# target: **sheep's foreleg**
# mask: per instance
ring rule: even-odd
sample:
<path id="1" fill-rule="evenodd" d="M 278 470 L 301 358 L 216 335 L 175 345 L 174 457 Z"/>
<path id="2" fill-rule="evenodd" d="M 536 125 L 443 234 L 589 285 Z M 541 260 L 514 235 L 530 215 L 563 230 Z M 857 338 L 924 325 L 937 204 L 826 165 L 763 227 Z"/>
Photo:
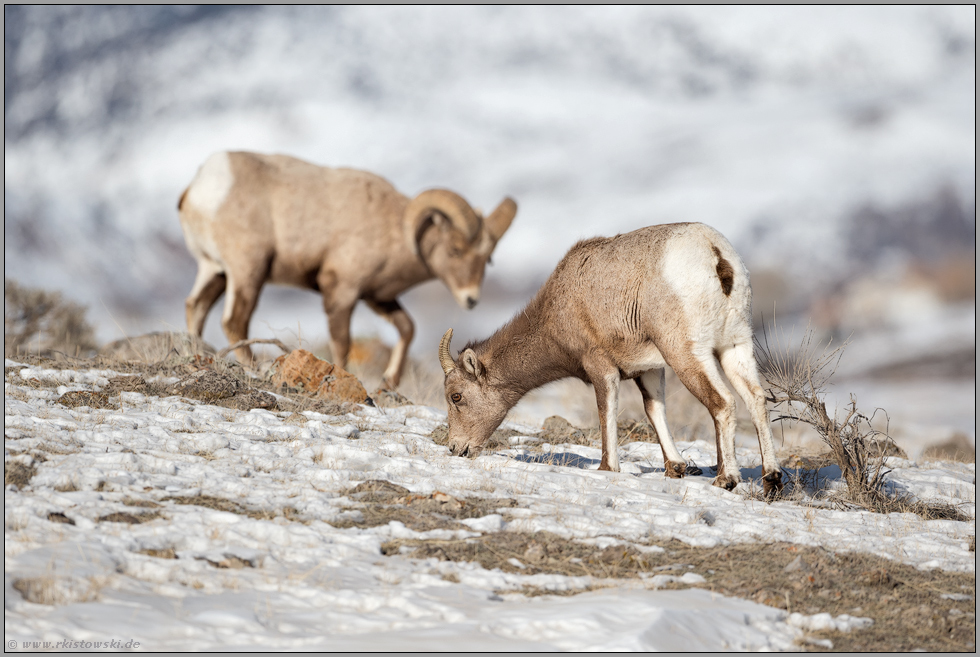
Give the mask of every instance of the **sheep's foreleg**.
<path id="1" fill-rule="evenodd" d="M 643 398 L 644 409 L 648 419 L 656 430 L 663 454 L 665 467 L 665 476 L 669 478 L 682 478 L 686 472 L 686 463 L 682 456 L 677 449 L 669 432 L 666 420 L 665 403 L 665 370 L 661 368 L 646 372 L 635 380 Z"/>
<path id="2" fill-rule="evenodd" d="M 604 368 L 604 372 L 589 376 L 594 387 L 597 401 L 602 445 L 602 455 L 599 470 L 618 472 L 620 468 L 618 457 L 618 433 L 617 429 L 618 407 L 618 398 L 620 378 L 618 368 Z"/>

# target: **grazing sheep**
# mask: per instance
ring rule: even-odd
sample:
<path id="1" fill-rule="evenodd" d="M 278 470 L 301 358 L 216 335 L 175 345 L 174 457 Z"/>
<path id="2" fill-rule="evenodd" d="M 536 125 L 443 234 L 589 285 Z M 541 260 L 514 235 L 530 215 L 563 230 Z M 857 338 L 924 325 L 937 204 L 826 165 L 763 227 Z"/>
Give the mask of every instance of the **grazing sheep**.
<path id="1" fill-rule="evenodd" d="M 485 265 L 516 213 L 516 203 L 508 197 L 485 219 L 455 192 L 439 189 L 427 190 L 411 200 L 397 191 L 388 181 L 370 172 L 320 167 L 292 157 L 240 152 L 218 152 L 207 159 L 177 204 L 187 245 L 198 264 L 198 274 L 186 304 L 188 332 L 201 336 L 207 314 L 223 291 L 226 295 L 222 324 L 230 345 L 247 338 L 249 321 L 265 281 L 320 291 L 328 321 L 335 362 L 344 367 L 350 348 L 350 317 L 357 300 L 364 300 L 374 311 L 392 323 L 401 335 L 384 374 L 384 384 L 393 388 L 399 382 L 415 325 L 395 297 L 413 286 L 436 277 L 444 281 L 461 307 L 470 309 L 478 302 Z M 252 362 L 249 346 L 236 348 L 237 359 L 246 364 Z"/>
<path id="2" fill-rule="evenodd" d="M 751 295 L 748 272 L 730 243 L 718 231 L 697 222 L 651 226 L 623 235 L 581 241 L 570 250 L 526 308 L 486 340 L 467 345 L 455 362 L 450 354 L 451 328 L 443 337 L 438 354 L 444 371 L 451 453 L 470 456 L 478 452 L 509 411 L 528 391 L 563 377 L 576 377 L 594 385 L 601 425 L 602 455 L 599 469 L 618 471 L 617 440 L 618 391 L 621 380 L 634 379 L 642 394 L 646 415 L 659 434 L 667 477 L 683 477 L 687 468 L 667 429 L 665 407 L 665 367 L 669 365 L 692 394 L 710 411 L 715 423 L 718 469 L 713 484 L 731 490 L 741 480 L 735 454 L 735 400 L 723 381 L 722 370 L 748 407 L 757 431 L 763 462 L 763 483 L 766 496 L 775 496 L 781 488 L 781 471 L 775 459 L 766 405 L 752 348 Z"/>

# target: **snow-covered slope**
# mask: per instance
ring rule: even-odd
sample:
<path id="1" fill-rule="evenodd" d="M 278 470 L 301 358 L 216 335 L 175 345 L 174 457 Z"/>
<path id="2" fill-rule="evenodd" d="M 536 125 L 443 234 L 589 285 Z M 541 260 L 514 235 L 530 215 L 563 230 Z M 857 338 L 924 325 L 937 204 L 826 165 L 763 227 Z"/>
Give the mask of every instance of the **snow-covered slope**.
<path id="1" fill-rule="evenodd" d="M 183 399 L 122 392 L 112 400 L 119 408 L 70 408 L 51 402 L 70 390 L 101 390 L 117 372 L 46 370 L 5 361 L 5 470 L 33 469 L 29 484 L 7 486 L 5 493 L 5 640 L 27 649 L 36 641 L 138 641 L 147 650 L 303 649 L 308 650 L 440 650 L 449 639 L 458 650 L 793 650 L 808 628 L 864 628 L 870 621 L 861 617 L 796 614 L 702 590 L 659 591 L 666 583 L 698 584 L 708 574 L 680 568 L 632 581 L 487 570 L 472 562 L 381 555 L 381 543 L 397 538 L 453 539 L 502 532 L 546 532 L 599 546 L 634 545 L 639 551 L 658 552 L 669 539 L 706 547 L 777 540 L 839 552 L 860 551 L 926 569 L 975 572 L 971 523 L 828 509 L 780 501 L 769 504 L 710 486 L 709 468 L 716 450 L 703 441 L 678 444 L 687 459 L 705 469 L 705 475 L 665 480 L 659 446 L 638 441 L 624 446 L 622 474 L 597 473 L 598 449 L 560 445 L 533 455 L 519 445 L 538 429 L 513 425 L 512 447 L 471 460 L 453 457 L 428 436 L 446 414 L 420 405 L 383 410 L 363 406 L 343 415 L 230 410 Z M 489 500 L 487 515 L 461 520 L 466 529 L 411 530 L 401 522 L 341 528 L 328 524 L 360 514 L 349 488 L 374 479 L 405 487 L 415 496 Z M 919 465 L 893 458 L 891 484 L 920 498 L 946 501 L 975 518 L 974 465 Z M 755 450 L 738 449 L 743 478 L 759 477 L 760 461 Z M 551 593 L 600 587 L 574 596 L 524 597 L 524 586 Z M 230 510 L 173 501 L 197 496 L 234 505 Z M 157 514 L 147 522 L 128 524 L 124 515 Z"/>

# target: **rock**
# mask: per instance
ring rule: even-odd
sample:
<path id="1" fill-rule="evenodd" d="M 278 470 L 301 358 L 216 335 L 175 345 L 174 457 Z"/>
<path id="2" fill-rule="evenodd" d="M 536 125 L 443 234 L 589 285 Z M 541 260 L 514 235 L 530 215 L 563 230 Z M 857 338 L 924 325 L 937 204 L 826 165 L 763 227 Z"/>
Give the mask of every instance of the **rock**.
<path id="1" fill-rule="evenodd" d="M 801 556 L 798 556 L 788 564 L 783 570 L 784 573 L 791 573 L 799 571 L 805 573 L 810 571 L 810 566 L 803 560 Z"/>
<path id="2" fill-rule="evenodd" d="M 273 365 L 273 385 L 302 389 L 322 399 L 338 402 L 372 403 L 364 387 L 358 379 L 340 367 L 316 357 L 306 350 L 298 349 L 288 354 L 277 358 Z"/>
<path id="3" fill-rule="evenodd" d="M 544 421 L 541 432 L 549 434 L 549 437 L 560 438 L 570 436 L 576 429 L 566 420 L 559 416 L 550 416 Z"/>

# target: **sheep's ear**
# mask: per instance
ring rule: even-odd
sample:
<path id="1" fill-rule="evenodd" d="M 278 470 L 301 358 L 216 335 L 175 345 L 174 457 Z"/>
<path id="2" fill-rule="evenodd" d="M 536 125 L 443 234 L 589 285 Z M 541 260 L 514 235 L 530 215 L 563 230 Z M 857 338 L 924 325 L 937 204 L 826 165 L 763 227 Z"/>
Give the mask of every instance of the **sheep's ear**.
<path id="1" fill-rule="evenodd" d="M 500 239 L 510 226 L 516 214 L 517 208 L 517 203 L 508 197 L 503 200 L 497 207 L 484 221 L 487 231 L 495 242 Z"/>
<path id="2" fill-rule="evenodd" d="M 465 370 L 477 378 L 478 380 L 482 380 L 485 373 L 485 369 L 478 359 L 475 353 L 472 349 L 466 349 L 461 356 L 461 361 Z"/>

